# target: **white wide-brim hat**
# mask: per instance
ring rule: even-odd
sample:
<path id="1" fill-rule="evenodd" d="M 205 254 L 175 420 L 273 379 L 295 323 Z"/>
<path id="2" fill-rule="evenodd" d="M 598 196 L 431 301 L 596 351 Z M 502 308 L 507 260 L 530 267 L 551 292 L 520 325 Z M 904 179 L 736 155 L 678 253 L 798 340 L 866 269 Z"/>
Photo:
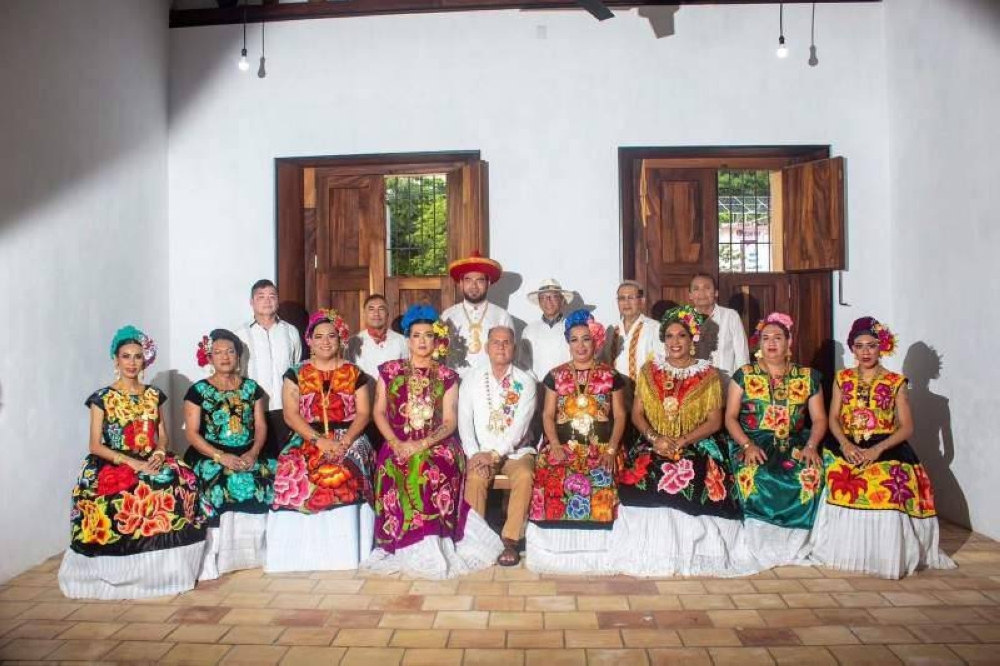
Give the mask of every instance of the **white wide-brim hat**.
<path id="1" fill-rule="evenodd" d="M 568 303 L 574 299 L 574 292 L 563 289 L 558 281 L 553 278 L 545 278 L 541 283 L 537 290 L 527 293 L 527 300 L 535 305 L 539 305 L 539 295 L 543 293 L 556 292 L 560 292 L 565 302 Z"/>

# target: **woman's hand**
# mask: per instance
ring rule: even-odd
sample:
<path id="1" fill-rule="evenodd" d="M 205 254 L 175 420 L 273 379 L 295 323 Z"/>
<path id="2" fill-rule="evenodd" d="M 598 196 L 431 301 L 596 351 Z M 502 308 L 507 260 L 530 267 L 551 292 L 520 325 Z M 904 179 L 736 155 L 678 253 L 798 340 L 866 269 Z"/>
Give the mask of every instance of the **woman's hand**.
<path id="1" fill-rule="evenodd" d="M 858 460 L 857 465 L 863 468 L 877 461 L 881 454 L 880 446 L 873 446 L 867 449 L 858 449 Z"/>
<path id="2" fill-rule="evenodd" d="M 746 465 L 759 465 L 767 461 L 767 456 L 763 449 L 752 443 L 750 443 L 743 451 L 740 456 Z"/>
<path id="3" fill-rule="evenodd" d="M 493 462 L 492 455 L 487 452 L 479 452 L 472 456 L 469 462 L 469 466 L 472 472 L 478 474 L 481 478 L 488 479 L 492 474 Z"/>
<path id="4" fill-rule="evenodd" d="M 600 466 L 608 470 L 614 476 L 617 456 L 617 450 L 608 448 L 600 455 L 599 462 Z"/>
<path id="5" fill-rule="evenodd" d="M 245 468 L 245 464 L 241 458 L 235 455 L 227 453 L 224 453 L 219 457 L 218 461 L 222 466 L 231 471 L 243 471 Z"/>
<path id="6" fill-rule="evenodd" d="M 818 469 L 822 469 L 822 459 L 817 449 L 818 447 L 814 445 L 806 445 L 801 451 L 801 457 L 803 462 L 809 466 Z"/>
<path id="7" fill-rule="evenodd" d="M 549 444 L 547 451 L 549 457 L 554 464 L 562 464 L 568 456 L 568 447 L 558 442 L 553 442 Z"/>
<path id="8" fill-rule="evenodd" d="M 841 451 L 845 460 L 851 464 L 856 465 L 860 463 L 862 458 L 862 450 L 851 442 L 848 441 L 841 443 Z"/>
<path id="9" fill-rule="evenodd" d="M 252 469 L 255 465 L 257 461 L 257 454 L 250 450 L 238 457 L 243 463 L 246 469 Z"/>
<path id="10" fill-rule="evenodd" d="M 155 454 L 146 461 L 147 474 L 155 474 L 159 472 L 163 465 L 165 455 L 159 455 Z"/>

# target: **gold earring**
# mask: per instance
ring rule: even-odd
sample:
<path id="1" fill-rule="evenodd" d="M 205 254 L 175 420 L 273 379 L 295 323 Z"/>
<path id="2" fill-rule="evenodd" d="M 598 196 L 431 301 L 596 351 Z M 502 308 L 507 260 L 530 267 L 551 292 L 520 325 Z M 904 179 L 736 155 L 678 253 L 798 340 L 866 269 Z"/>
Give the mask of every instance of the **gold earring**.
<path id="1" fill-rule="evenodd" d="M 140 383 L 143 383 L 144 379 L 144 370 L 140 370 L 138 374 L 138 379 Z"/>
<path id="2" fill-rule="evenodd" d="M 786 361 L 790 361 L 792 358 L 792 354 L 791 350 L 786 350 L 785 356 L 786 360 Z"/>
<path id="3" fill-rule="evenodd" d="M 696 355 L 696 349 L 693 345 L 689 348 L 689 352 L 690 356 L 695 357 Z"/>
<path id="4" fill-rule="evenodd" d="M 759 360 L 763 358 L 763 355 L 762 350 L 758 349 L 754 352 L 754 357 Z"/>
<path id="5" fill-rule="evenodd" d="M 116 364 L 114 367 L 114 373 L 115 381 L 119 381 L 121 377 L 120 370 L 119 368 Z"/>

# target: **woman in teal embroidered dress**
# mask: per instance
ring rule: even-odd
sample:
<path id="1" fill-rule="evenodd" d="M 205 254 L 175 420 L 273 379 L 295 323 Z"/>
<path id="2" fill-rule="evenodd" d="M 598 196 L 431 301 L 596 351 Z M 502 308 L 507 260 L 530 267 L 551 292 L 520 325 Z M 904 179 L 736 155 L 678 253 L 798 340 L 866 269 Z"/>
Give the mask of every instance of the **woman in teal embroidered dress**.
<path id="1" fill-rule="evenodd" d="M 266 516 L 273 493 L 273 478 L 276 460 L 258 459 L 266 438 L 266 423 L 263 402 L 264 392 L 256 382 L 240 375 L 242 344 L 235 334 L 225 329 L 215 329 L 199 343 L 197 357 L 200 366 L 211 364 L 213 375 L 192 385 L 185 397 L 185 414 L 186 436 L 190 445 L 184 457 L 197 476 L 202 493 L 212 512 L 204 563 L 199 579 L 211 580 L 228 571 L 262 566 L 264 559 Z"/>
<path id="2" fill-rule="evenodd" d="M 169 453 L 162 406 L 167 398 L 158 388 L 142 383 L 142 371 L 154 362 L 157 349 L 152 339 L 131 325 L 117 331 L 110 349 L 117 376 L 115 383 L 94 393 L 85 401 L 91 416 L 89 452 L 72 495 L 71 542 L 58 573 L 59 587 L 68 598 L 122 599 L 170 595 L 193 589 L 201 565 L 207 517 L 193 472 Z"/>
<path id="3" fill-rule="evenodd" d="M 758 324 L 750 345 L 757 347 L 756 360 L 735 372 L 728 392 L 726 416 L 730 454 L 734 464 L 736 483 L 744 512 L 747 542 L 762 568 L 805 562 L 806 543 L 815 518 L 823 482 L 823 469 L 818 447 L 826 431 L 827 421 L 819 372 L 791 362 L 792 320 L 786 314 L 772 313 Z"/>

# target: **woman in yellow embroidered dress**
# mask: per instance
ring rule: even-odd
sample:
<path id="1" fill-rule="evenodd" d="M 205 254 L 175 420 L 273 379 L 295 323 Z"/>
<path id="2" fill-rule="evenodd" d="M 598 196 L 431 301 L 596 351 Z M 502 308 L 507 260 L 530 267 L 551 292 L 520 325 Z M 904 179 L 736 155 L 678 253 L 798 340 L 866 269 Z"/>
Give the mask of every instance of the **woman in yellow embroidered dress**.
<path id="1" fill-rule="evenodd" d="M 620 573 L 645 576 L 703 575 L 724 576 L 747 575 L 759 570 L 742 537 L 742 512 L 733 487 L 733 479 L 720 430 L 723 422 L 723 404 L 719 372 L 704 360 L 694 358 L 704 317 L 690 306 L 679 306 L 665 312 L 660 327 L 660 339 L 665 345 L 642 369 L 638 377 L 632 419 L 641 436 L 628 452 L 618 477 L 621 505 L 612 535 L 611 556 L 613 568 Z"/>
<path id="2" fill-rule="evenodd" d="M 267 522 L 265 571 L 339 570 L 355 568 L 372 550 L 374 517 L 370 477 L 373 464 L 373 450 L 364 432 L 369 420 L 369 398 L 365 376 L 359 368 L 341 357 L 350 335 L 346 324 L 337 311 L 321 309 L 310 316 L 305 337 L 311 353 L 310 360 L 292 367 L 285 373 L 283 384 L 283 416 L 292 433 L 278 460 L 273 485 L 273 499 Z"/>
<path id="3" fill-rule="evenodd" d="M 744 514 L 745 537 L 761 568 L 807 562 L 807 543 L 819 504 L 823 478 L 822 460 L 817 449 L 826 431 L 826 417 L 819 372 L 791 362 L 792 320 L 787 314 L 772 313 L 759 323 L 750 345 L 757 348 L 756 360 L 735 373 L 728 389 L 726 423 L 730 438 L 730 452 Z"/>
<path id="4" fill-rule="evenodd" d="M 956 565 L 939 549 L 939 531 L 931 482 L 907 440 L 914 430 L 904 376 L 883 368 L 880 357 L 891 355 L 896 347 L 895 337 L 889 328 L 869 316 L 854 321 L 847 340 L 858 366 L 838 371 L 831 403 L 830 437 L 825 452 L 827 486 L 811 539 L 813 561 L 824 566 L 868 573 L 895 580 L 922 568 L 952 568 Z"/>

